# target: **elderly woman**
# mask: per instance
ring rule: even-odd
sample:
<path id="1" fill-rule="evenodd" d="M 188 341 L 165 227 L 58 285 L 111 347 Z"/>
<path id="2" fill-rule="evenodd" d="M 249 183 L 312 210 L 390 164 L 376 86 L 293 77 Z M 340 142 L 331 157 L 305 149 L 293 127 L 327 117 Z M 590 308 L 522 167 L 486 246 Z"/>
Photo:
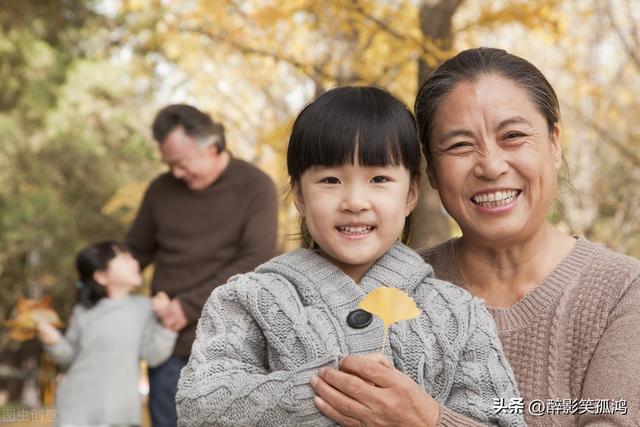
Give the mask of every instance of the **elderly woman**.
<path id="1" fill-rule="evenodd" d="M 416 112 L 431 185 L 438 191 L 444 207 L 460 227 L 463 236 L 422 252 L 424 259 L 432 265 L 436 276 L 465 288 L 475 296 L 484 299 L 497 324 L 503 348 L 513 368 L 524 401 L 496 402 L 495 411 L 522 411 L 529 426 L 640 425 L 640 262 L 582 238 L 571 237 L 547 222 L 546 214 L 557 191 L 557 174 L 562 162 L 559 103 L 552 87 L 538 69 L 525 60 L 498 49 L 480 48 L 464 51 L 440 66 L 421 87 L 416 102 Z M 352 357 L 343 359 L 340 370 L 325 369 L 312 381 L 319 410 L 343 425 L 385 426 L 478 425 L 441 405 L 405 375 L 373 357 Z"/>

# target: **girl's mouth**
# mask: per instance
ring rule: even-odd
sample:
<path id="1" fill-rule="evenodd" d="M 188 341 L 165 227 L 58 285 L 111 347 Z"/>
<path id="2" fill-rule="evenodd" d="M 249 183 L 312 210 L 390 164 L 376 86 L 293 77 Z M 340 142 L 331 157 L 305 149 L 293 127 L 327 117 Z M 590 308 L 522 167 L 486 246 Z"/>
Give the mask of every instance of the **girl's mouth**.
<path id="1" fill-rule="evenodd" d="M 343 226 L 339 226 L 335 227 L 339 232 L 349 235 L 355 235 L 353 236 L 361 235 L 365 235 L 373 231 L 377 227 L 370 225 L 347 225 Z"/>

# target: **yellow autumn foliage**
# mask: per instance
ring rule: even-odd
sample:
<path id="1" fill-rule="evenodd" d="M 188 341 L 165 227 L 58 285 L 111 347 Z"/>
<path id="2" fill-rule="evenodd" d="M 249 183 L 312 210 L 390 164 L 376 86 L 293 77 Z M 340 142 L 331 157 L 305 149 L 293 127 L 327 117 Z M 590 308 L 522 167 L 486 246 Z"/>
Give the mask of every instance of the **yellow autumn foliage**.
<path id="1" fill-rule="evenodd" d="M 127 184 L 119 189 L 107 202 L 102 208 L 102 212 L 106 215 L 112 215 L 121 209 L 127 210 L 127 214 L 123 218 L 124 223 L 130 223 L 133 219 L 141 202 L 149 182 L 143 181 L 145 182 L 134 182 Z"/>
<path id="2" fill-rule="evenodd" d="M 34 338 L 36 334 L 36 330 L 38 322 L 43 321 L 47 322 L 57 327 L 62 327 L 63 324 L 58 315 L 51 307 L 51 302 L 47 297 L 40 300 L 22 299 L 18 301 L 14 317 L 4 322 L 9 330 L 9 337 L 15 340 L 24 341 Z"/>

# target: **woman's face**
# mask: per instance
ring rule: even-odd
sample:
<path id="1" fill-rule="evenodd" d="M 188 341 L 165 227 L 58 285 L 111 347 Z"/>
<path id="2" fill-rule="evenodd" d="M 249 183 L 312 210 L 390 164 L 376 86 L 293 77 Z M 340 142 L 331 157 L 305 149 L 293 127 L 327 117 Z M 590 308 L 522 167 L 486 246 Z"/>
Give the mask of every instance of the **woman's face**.
<path id="1" fill-rule="evenodd" d="M 460 226 L 465 236 L 489 242 L 510 242 L 529 238 L 542 228 L 549 207 L 556 193 L 557 185 L 557 171 L 561 164 L 561 150 L 557 125 L 550 133 L 545 119 L 530 99 L 525 89 L 510 80 L 490 73 L 472 82 L 466 81 L 458 83 L 436 112 L 433 130 L 429 140 L 433 161 L 429 176 L 432 186 L 438 190 L 444 207 Z"/>

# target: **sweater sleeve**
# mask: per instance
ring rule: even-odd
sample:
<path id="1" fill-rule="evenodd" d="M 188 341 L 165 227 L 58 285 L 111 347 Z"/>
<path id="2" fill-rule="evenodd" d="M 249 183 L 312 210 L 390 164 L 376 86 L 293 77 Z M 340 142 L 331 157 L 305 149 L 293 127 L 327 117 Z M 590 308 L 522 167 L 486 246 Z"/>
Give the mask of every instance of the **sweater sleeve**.
<path id="1" fill-rule="evenodd" d="M 133 254 L 140 264 L 142 270 L 153 261 L 156 249 L 156 228 L 153 220 L 153 216 L 151 210 L 151 187 L 148 187 L 136 216 L 131 226 L 125 236 L 124 241 L 131 250 Z"/>
<path id="2" fill-rule="evenodd" d="M 278 216 L 278 207 L 276 189 L 271 179 L 265 176 L 263 181 L 257 182 L 255 187 L 251 193 L 251 198 L 244 212 L 244 225 L 241 238 L 238 243 L 238 252 L 234 260 L 221 269 L 208 281 L 201 286 L 176 295 L 181 304 L 187 319 L 191 322 L 197 321 L 202 311 L 202 305 L 216 287 L 225 283 L 232 276 L 250 271 L 275 255 L 277 238 Z"/>
<path id="3" fill-rule="evenodd" d="M 65 333 L 56 344 L 49 346 L 45 346 L 45 350 L 48 352 L 55 362 L 65 369 L 69 367 L 77 355 L 79 347 L 80 333 L 80 324 L 83 311 L 82 307 L 76 306 L 73 311 L 68 323 L 68 326 Z"/>
<path id="4" fill-rule="evenodd" d="M 145 309 L 148 313 L 147 320 L 140 345 L 139 356 L 147 361 L 149 367 L 155 367 L 161 364 L 169 358 L 172 354 L 177 337 L 177 333 L 162 326 L 151 309 L 148 301 L 144 301 L 145 305 Z"/>
<path id="5" fill-rule="evenodd" d="M 601 414 L 587 413 L 580 415 L 578 426 L 640 426 L 640 404 L 638 400 L 640 393 L 640 341 L 640 280 L 638 276 L 627 289 L 609 315 L 606 328 L 599 341 L 588 367 L 583 384 L 581 399 L 606 400 L 610 403 L 609 411 L 591 411 L 595 412 L 612 412 L 616 404 L 611 401 L 626 401 L 626 411 L 621 407 L 614 413 L 607 413 Z"/>
<path id="6" fill-rule="evenodd" d="M 258 304 L 270 311 L 278 309 L 278 302 L 263 300 L 268 293 L 251 292 L 256 283 L 244 276 L 238 276 L 233 283 L 218 288 L 211 295 L 205 306 L 197 327 L 197 335 L 189 361 L 181 373 L 176 397 L 178 424 L 182 426 L 203 425 L 225 426 L 238 425 L 247 426 L 332 425 L 331 421 L 323 416 L 316 408 L 313 402 L 314 394 L 308 381 L 322 366 L 338 367 L 338 356 L 329 356 L 310 361 L 287 371 L 274 371 L 270 369 L 265 335 L 257 320 L 255 311 Z M 274 328 L 270 333 L 281 333 L 280 329 Z M 288 345 L 280 341 L 272 345 Z"/>
<path id="7" fill-rule="evenodd" d="M 474 300 L 471 304 L 471 323 L 470 336 L 460 354 L 452 388 L 441 409 L 437 426 L 474 426 L 483 425 L 514 426 L 525 426 L 523 415 L 504 411 L 496 410 L 496 402 L 504 401 L 509 402 L 512 398 L 516 399 L 520 397 L 515 377 L 502 349 L 493 318 L 481 302 Z"/>

